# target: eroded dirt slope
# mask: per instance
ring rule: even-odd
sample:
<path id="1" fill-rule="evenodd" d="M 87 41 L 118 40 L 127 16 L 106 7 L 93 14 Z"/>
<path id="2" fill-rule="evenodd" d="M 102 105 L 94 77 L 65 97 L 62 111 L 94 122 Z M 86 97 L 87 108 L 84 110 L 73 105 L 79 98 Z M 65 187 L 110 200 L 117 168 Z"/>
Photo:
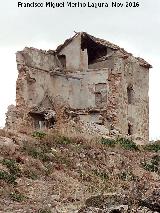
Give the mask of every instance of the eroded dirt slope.
<path id="1" fill-rule="evenodd" d="M 155 145 L 143 147 L 137 146 L 130 141 L 123 139 L 112 140 L 103 138 L 88 140 L 81 137 L 67 137 L 56 132 L 51 133 L 35 132 L 31 135 L 24 135 L 0 130 L 0 147 L 1 151 L 0 156 L 0 213 L 49 213 L 100 212 L 112 212 L 114 208 L 118 208 L 120 212 L 130 212 L 137 209 L 137 212 L 160 212 L 157 200 L 159 196 L 158 192 L 160 184 L 160 169 L 159 142 Z M 149 197 L 155 193 L 156 199 L 148 201 Z"/>

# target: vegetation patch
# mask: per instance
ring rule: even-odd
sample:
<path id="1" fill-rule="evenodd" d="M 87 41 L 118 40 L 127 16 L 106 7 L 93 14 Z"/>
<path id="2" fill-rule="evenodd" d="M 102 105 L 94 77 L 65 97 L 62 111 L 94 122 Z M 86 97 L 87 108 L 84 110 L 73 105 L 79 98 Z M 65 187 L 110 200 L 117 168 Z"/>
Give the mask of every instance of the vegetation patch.
<path id="1" fill-rule="evenodd" d="M 27 144 L 25 144 L 23 148 L 23 151 L 27 153 L 29 155 L 36 159 L 39 159 L 45 162 L 46 161 L 50 161 L 50 159 L 47 154 L 47 153 L 51 152 L 50 148 L 48 147 L 44 144 L 39 144 L 39 146 Z"/>
<path id="2" fill-rule="evenodd" d="M 9 172 L 4 171 L 0 171 L 0 180 L 4 180 L 6 182 L 11 184 L 15 184 L 17 182 L 15 182 L 17 177 L 15 175 L 11 174 L 7 173 Z"/>
<path id="3" fill-rule="evenodd" d="M 9 169 L 10 173 L 19 177 L 20 177 L 21 171 L 16 161 L 12 159 L 4 159 L 2 162 L 3 166 L 4 165 Z"/>
<path id="4" fill-rule="evenodd" d="M 58 136 L 56 139 L 56 144 L 65 145 L 67 145 L 73 143 L 73 140 L 71 138 L 64 136 Z"/>
<path id="5" fill-rule="evenodd" d="M 24 147 L 24 149 L 27 153 L 27 154 L 32 156 L 34 158 L 40 158 L 41 153 L 42 152 L 34 147 L 31 147 L 27 146 L 29 147 Z"/>
<path id="6" fill-rule="evenodd" d="M 38 176 L 35 172 L 28 169 L 28 171 L 27 169 L 24 173 L 24 176 L 30 179 L 34 180 L 38 179 Z"/>
<path id="7" fill-rule="evenodd" d="M 109 177 L 107 173 L 106 172 L 102 172 L 97 170 L 94 170 L 93 172 L 96 176 L 105 181 L 109 180 Z"/>
<path id="8" fill-rule="evenodd" d="M 115 147 L 116 143 L 116 140 L 112 139 L 110 139 L 102 138 L 101 141 L 102 144 L 105 145 L 109 146 L 110 147 Z"/>
<path id="9" fill-rule="evenodd" d="M 117 143 L 120 144 L 121 147 L 128 150 L 139 150 L 138 145 L 137 147 L 136 142 L 135 144 L 132 140 L 124 138 L 119 138 L 121 139 L 117 139 Z"/>
<path id="10" fill-rule="evenodd" d="M 3 171 L 0 172 L 0 179 L 3 179 L 5 182 L 13 184 L 16 184 L 16 182 L 15 182 L 18 177 L 21 177 L 22 173 L 21 175 L 21 171 L 18 164 L 17 164 L 15 160 L 11 159 L 3 159 L 2 164 L 6 166 L 9 170 L 9 172 Z"/>
<path id="11" fill-rule="evenodd" d="M 93 196 L 87 199 L 85 203 L 85 204 L 87 207 L 91 207 L 102 208 L 104 206 L 105 202 L 105 196 L 103 195 L 96 195 L 98 196 Z"/>
<path id="12" fill-rule="evenodd" d="M 32 135 L 34 137 L 41 140 L 43 138 L 46 136 L 46 133 L 45 133 L 41 131 L 34 131 Z"/>
<path id="13" fill-rule="evenodd" d="M 137 147 L 136 142 L 135 144 L 132 140 L 124 138 L 110 139 L 102 138 L 101 141 L 102 144 L 105 145 L 109 146 L 110 147 L 115 147 L 116 145 L 120 145 L 123 149 L 132 150 L 139 150 L 138 145 Z"/>
<path id="14" fill-rule="evenodd" d="M 14 192 L 10 194 L 10 196 L 11 200 L 19 202 L 25 201 L 27 197 L 22 194 L 19 192 Z"/>
<path id="15" fill-rule="evenodd" d="M 148 163 L 145 159 L 144 162 L 141 163 L 142 167 L 146 170 L 150 172 L 157 172 L 159 175 L 160 171 L 159 169 L 160 167 L 160 156 L 156 155 L 155 156 L 154 155 L 150 161 Z"/>
<path id="16" fill-rule="evenodd" d="M 68 153 L 64 154 L 66 153 L 62 154 L 54 154 L 54 163 L 55 161 L 58 165 L 63 166 L 70 168 L 70 169 L 74 167 L 74 161 L 71 160 L 67 154 Z"/>
<path id="17" fill-rule="evenodd" d="M 157 141 L 157 142 L 144 146 L 144 149 L 151 152 L 159 152 L 160 150 L 160 141 Z"/>
<path id="18" fill-rule="evenodd" d="M 118 176 L 121 180 L 126 181 L 132 181 L 137 180 L 137 178 L 132 172 L 128 171 L 123 171 L 119 174 L 118 175 Z"/>

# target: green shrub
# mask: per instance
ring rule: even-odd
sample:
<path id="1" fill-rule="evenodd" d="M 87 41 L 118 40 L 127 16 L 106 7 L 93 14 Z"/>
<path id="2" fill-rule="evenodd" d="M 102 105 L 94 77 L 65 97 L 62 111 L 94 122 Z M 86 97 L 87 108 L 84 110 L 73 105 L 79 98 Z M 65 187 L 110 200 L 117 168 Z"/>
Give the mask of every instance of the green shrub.
<path id="1" fill-rule="evenodd" d="M 57 143 L 63 145 L 67 145 L 72 143 L 72 140 L 69 138 L 65 136 L 58 136 L 57 141 Z"/>
<path id="2" fill-rule="evenodd" d="M 109 178 L 108 174 L 106 172 L 102 172 L 97 170 L 95 170 L 93 171 L 96 176 L 101 178 L 103 180 L 108 180 Z"/>
<path id="3" fill-rule="evenodd" d="M 110 139 L 102 138 L 101 141 L 101 143 L 110 147 L 115 147 L 116 143 L 116 141 L 112 139 Z"/>
<path id="4" fill-rule="evenodd" d="M 32 136 L 36 138 L 42 140 L 40 139 L 44 138 L 46 135 L 47 134 L 41 131 L 37 131 L 33 132 Z"/>
<path id="5" fill-rule="evenodd" d="M 21 171 L 18 165 L 15 160 L 9 159 L 3 159 L 2 164 L 6 166 L 9 170 L 9 172 L 3 171 L 0 172 L 0 179 L 3 179 L 5 182 L 13 184 L 16 184 L 16 179 L 21 176 Z"/>
<path id="6" fill-rule="evenodd" d="M 158 170 L 157 166 L 156 166 L 153 164 L 148 163 L 144 162 L 145 163 L 142 163 L 144 169 L 151 172 L 157 172 Z"/>
<path id="7" fill-rule="evenodd" d="M 144 149 L 151 152 L 156 152 L 160 151 L 160 142 L 159 141 L 145 146 L 144 145 Z"/>
<path id="8" fill-rule="evenodd" d="M 158 165 L 160 162 L 160 156 L 158 155 L 154 155 L 152 158 L 152 163 L 155 163 L 153 164 Z"/>
<path id="9" fill-rule="evenodd" d="M 129 150 L 139 150 L 138 146 L 131 140 L 129 139 L 123 138 L 119 138 L 115 139 L 117 140 L 111 139 L 102 138 L 101 141 L 101 143 L 110 147 L 114 147 L 119 144 L 122 148 Z"/>
<path id="10" fill-rule="evenodd" d="M 9 172 L 4 171 L 0 171 L 0 179 L 3 180 L 8 183 L 15 184 L 16 182 L 15 181 L 17 177 L 14 175 L 7 173 Z"/>
<path id="11" fill-rule="evenodd" d="M 2 164 L 6 166 L 9 170 L 10 174 L 14 175 L 18 177 L 22 176 L 21 175 L 21 171 L 16 161 L 11 159 L 4 159 L 2 162 Z"/>
<path id="12" fill-rule="evenodd" d="M 128 171 L 122 171 L 122 172 L 118 174 L 118 176 L 121 180 L 126 181 L 130 181 L 138 179 L 137 178 L 132 172 Z"/>
<path id="13" fill-rule="evenodd" d="M 146 160 L 143 160 L 145 161 L 141 163 L 141 164 L 145 170 L 152 172 L 158 172 L 159 174 L 159 170 L 160 166 L 159 167 L 160 161 L 160 156 L 156 155 L 154 156 L 153 156 L 151 160 L 149 161 L 151 162 L 146 162 Z"/>
<path id="14" fill-rule="evenodd" d="M 27 170 L 24 172 L 24 176 L 30 179 L 34 180 L 38 179 L 38 175 L 33 171 Z"/>
<path id="15" fill-rule="evenodd" d="M 22 194 L 18 192 L 14 192 L 10 194 L 10 196 L 11 200 L 15 201 L 20 202 L 24 201 L 26 198 L 27 197 Z"/>
<path id="16" fill-rule="evenodd" d="M 51 151 L 49 148 L 50 147 L 44 146 L 46 145 L 41 144 L 37 147 L 34 145 L 27 144 L 23 147 L 23 151 L 27 153 L 29 155 L 36 159 L 39 159 L 43 161 L 50 161 L 50 159 L 47 155 L 47 153 Z"/>
<path id="17" fill-rule="evenodd" d="M 32 146 L 27 145 L 23 147 L 23 150 L 29 155 L 36 159 L 39 158 L 40 154 L 41 154 L 41 150 L 40 149 L 33 146 Z"/>
<path id="18" fill-rule="evenodd" d="M 132 140 L 124 138 L 119 138 L 121 139 L 117 139 L 117 143 L 120 144 L 121 147 L 128 150 L 139 150 L 138 145 L 137 147 L 136 142 L 135 144 Z"/>

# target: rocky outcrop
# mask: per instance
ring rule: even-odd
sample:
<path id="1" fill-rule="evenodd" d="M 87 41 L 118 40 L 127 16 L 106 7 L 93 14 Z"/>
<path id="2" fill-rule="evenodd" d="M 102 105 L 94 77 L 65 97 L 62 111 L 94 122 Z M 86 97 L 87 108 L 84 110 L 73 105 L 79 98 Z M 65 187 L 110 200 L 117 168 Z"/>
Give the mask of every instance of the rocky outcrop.
<path id="1" fill-rule="evenodd" d="M 85 207 L 81 208 L 78 212 L 79 213 L 123 213 L 134 212 L 145 213 L 160 212 L 160 193 L 158 190 L 154 190 L 151 195 L 150 195 L 146 198 L 142 199 L 142 200 L 135 197 L 134 199 L 126 196 L 126 195 L 113 194 L 103 195 L 94 196 L 87 199 L 85 203 Z"/>

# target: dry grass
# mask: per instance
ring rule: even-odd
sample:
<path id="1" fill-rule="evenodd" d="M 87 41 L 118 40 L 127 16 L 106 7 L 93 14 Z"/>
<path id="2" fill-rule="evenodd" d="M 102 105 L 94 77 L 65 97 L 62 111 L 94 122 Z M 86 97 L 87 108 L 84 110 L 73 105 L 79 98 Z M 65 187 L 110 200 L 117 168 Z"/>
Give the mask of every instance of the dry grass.
<path id="1" fill-rule="evenodd" d="M 79 132 L 76 128 L 65 130 L 65 124 L 64 129 L 58 130 L 47 130 L 44 135 L 37 140 L 35 137 L 27 136 L 22 145 L 19 145 L 19 149 L 12 156 L 8 156 L 8 153 L 1 153 L 0 159 L 1 160 L 0 164 L 3 172 L 8 168 L 8 175 L 14 175 L 14 182 L 8 182 L 8 177 L 2 174 L 0 182 L 3 189 L 3 193 L 0 203 L 5 210 L 5 212 L 9 212 L 9 207 L 4 207 L 3 200 L 7 201 L 11 199 L 10 194 L 13 192 L 12 201 L 16 203 L 16 199 L 23 203 L 23 208 L 30 208 L 29 203 L 34 203 L 34 209 L 46 209 L 41 204 L 45 201 L 53 207 L 56 205 L 61 213 L 63 208 L 69 208 L 68 205 L 78 206 L 82 205 L 89 196 L 100 194 L 115 193 L 128 193 L 135 201 L 142 197 L 146 194 L 158 184 L 157 176 L 144 168 L 142 162 L 150 162 L 157 153 L 155 152 L 149 152 L 142 149 L 136 151 L 126 149 L 120 145 L 113 147 L 101 142 L 100 138 L 87 137 L 84 133 Z M 3 130 L 0 134 L 11 138 L 15 133 L 10 133 Z M 55 196 L 58 201 L 55 202 Z M 15 173 L 12 171 L 18 171 Z M 66 212 L 70 212 L 68 209 Z"/>

